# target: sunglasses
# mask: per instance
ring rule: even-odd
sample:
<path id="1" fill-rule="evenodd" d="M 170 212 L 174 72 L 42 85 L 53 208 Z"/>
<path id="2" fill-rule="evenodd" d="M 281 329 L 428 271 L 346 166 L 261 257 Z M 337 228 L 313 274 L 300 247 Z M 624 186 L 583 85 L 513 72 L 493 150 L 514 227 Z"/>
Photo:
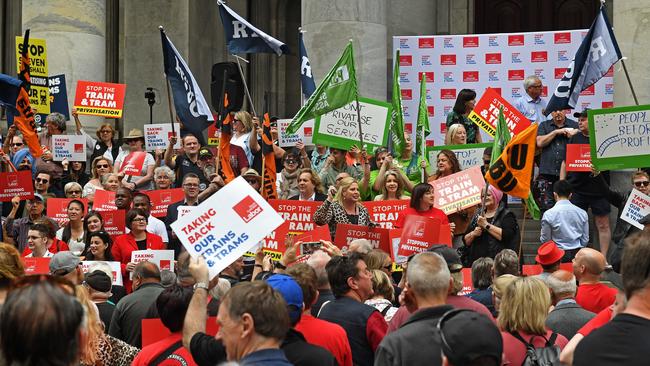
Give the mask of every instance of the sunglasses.
<path id="1" fill-rule="evenodd" d="M 81 194 L 82 192 L 78 190 L 71 190 L 66 193 L 70 194 Z"/>
<path id="2" fill-rule="evenodd" d="M 96 168 L 109 168 L 109 165 L 107 164 L 98 164 L 97 163 Z"/>
<path id="3" fill-rule="evenodd" d="M 104 133 L 112 133 L 112 131 L 110 130 L 102 130 L 99 132 L 103 134 Z"/>
<path id="4" fill-rule="evenodd" d="M 48 183 L 49 181 L 48 179 L 38 178 L 36 178 L 35 181 L 39 183 Z"/>
<path id="5" fill-rule="evenodd" d="M 299 162 L 295 160 L 286 160 L 285 163 L 290 164 L 296 164 Z"/>
<path id="6" fill-rule="evenodd" d="M 641 181 L 637 182 L 634 182 L 634 185 L 637 187 L 648 187 L 646 186 L 650 185 L 650 181 Z"/>
<path id="7" fill-rule="evenodd" d="M 22 146 L 25 144 L 23 143 L 12 143 L 11 146 L 16 147 Z"/>

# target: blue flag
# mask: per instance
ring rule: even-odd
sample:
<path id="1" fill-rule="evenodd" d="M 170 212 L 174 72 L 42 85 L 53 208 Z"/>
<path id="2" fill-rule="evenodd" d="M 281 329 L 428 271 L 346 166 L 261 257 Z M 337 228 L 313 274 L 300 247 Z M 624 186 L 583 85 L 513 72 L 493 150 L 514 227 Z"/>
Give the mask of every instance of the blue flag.
<path id="1" fill-rule="evenodd" d="M 219 8 L 220 15 L 223 25 L 229 54 L 256 53 L 275 53 L 279 56 L 290 53 L 286 44 L 274 38 L 255 27 L 231 9 L 221 1 L 217 1 Z"/>
<path id="2" fill-rule="evenodd" d="M 312 95 L 316 88 L 315 80 L 313 76 L 311 66 L 304 43 L 303 38 L 303 33 L 299 31 L 299 45 L 300 71 L 300 75 L 303 97 L 304 95 L 305 100 L 309 98 Z"/>
<path id="3" fill-rule="evenodd" d="M 565 109 L 573 109 L 576 105 L 580 92 L 592 85 L 605 75 L 612 65 L 622 58 L 622 55 L 603 7 L 601 6 L 599 13 L 581 44 L 579 48 L 552 96 L 545 110 L 546 115 L 553 111 Z"/>
<path id="4" fill-rule="evenodd" d="M 160 30 L 161 34 L 164 63 L 164 71 L 170 84 L 173 97 L 175 110 L 181 121 L 182 125 L 181 137 L 186 132 L 190 132 L 198 138 L 200 143 L 204 146 L 203 132 L 214 120 L 213 116 L 205 99 L 199 87 L 188 66 L 165 33 L 161 26 Z"/>
<path id="5" fill-rule="evenodd" d="M 17 114 L 16 103 L 20 90 L 20 89 L 23 84 L 21 80 L 15 78 L 4 74 L 0 74 L 0 105 L 8 109 Z"/>

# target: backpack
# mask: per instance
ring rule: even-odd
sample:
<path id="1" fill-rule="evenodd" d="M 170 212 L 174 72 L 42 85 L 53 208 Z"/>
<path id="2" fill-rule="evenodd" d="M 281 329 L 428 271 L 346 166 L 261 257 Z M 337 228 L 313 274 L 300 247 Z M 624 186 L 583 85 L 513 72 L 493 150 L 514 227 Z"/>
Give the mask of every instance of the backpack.
<path id="1" fill-rule="evenodd" d="M 523 343 L 526 347 L 526 356 L 521 366 L 557 366 L 561 365 L 560 360 L 560 348 L 554 344 L 557 337 L 557 333 L 553 332 L 547 341 L 545 336 L 541 336 L 546 342 L 544 347 L 536 348 L 532 343 L 528 343 L 518 332 L 510 332 L 510 334 Z M 531 340 L 535 337 L 534 335 Z"/>

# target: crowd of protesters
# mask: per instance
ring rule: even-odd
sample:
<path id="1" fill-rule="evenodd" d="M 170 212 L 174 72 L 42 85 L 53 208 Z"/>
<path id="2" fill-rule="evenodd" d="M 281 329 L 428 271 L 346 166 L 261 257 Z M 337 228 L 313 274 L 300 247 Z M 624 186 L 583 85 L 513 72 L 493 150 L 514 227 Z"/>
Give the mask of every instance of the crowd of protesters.
<path id="1" fill-rule="evenodd" d="M 181 133 L 179 150 L 174 135 L 165 150 L 148 151 L 139 175 L 125 175 L 120 167 L 130 153 L 145 151 L 144 132 L 135 127 L 120 140 L 111 124 L 102 124 L 91 137 L 74 109 L 75 134 L 85 136 L 89 154 L 87 162 L 53 161 L 52 135 L 66 134 L 66 118 L 57 112 L 49 115 L 39 137 L 45 154 L 35 159 L 13 126 L 4 139 L 3 158 L 17 169 L 32 173 L 34 198 L 3 202 L 0 253 L 0 365 L 220 365 L 529 365 L 536 356 L 548 364 L 645 364 L 650 330 L 650 274 L 650 234 L 619 218 L 613 231 L 609 227 L 610 204 L 622 210 L 630 191 L 619 192 L 609 186 L 607 172 L 567 173 L 563 159 L 567 144 L 585 142 L 589 135 L 585 112 L 576 113 L 577 123 L 560 111 L 551 111 L 550 120 L 539 119 L 541 79 L 529 76 L 525 81 L 526 95 L 515 103 L 532 122 L 540 122 L 537 143 L 540 153 L 534 194 L 543 213 L 536 259 L 541 273 L 527 276 L 522 272 L 521 229 L 505 195 L 494 186 L 486 185 L 480 205 L 448 215 L 435 206 L 433 182 L 471 167 L 462 167 L 452 150 L 440 150 L 433 169 L 414 150 L 409 134 L 399 154 L 380 147 L 370 155 L 362 148 L 341 149 L 318 145 L 312 148 L 300 143 L 288 150 L 274 145 L 273 155 L 278 161 L 276 187 L 278 199 L 322 202 L 314 214 L 314 224 L 327 225 L 334 240 L 338 224 L 376 226 L 362 201 L 403 200 L 406 205 L 394 227 L 403 227 L 407 214 L 435 218 L 451 228 L 452 245 L 436 245 L 411 256 L 397 272 L 392 255 L 361 239 L 342 249 L 327 240 L 309 257 L 299 255 L 300 242 L 287 241 L 287 250 L 277 262 L 260 250 L 248 259 L 239 258 L 211 280 L 204 258 L 191 258 L 170 226 L 178 219 L 180 206 L 196 206 L 226 185 L 217 153 L 192 134 Z M 260 120 L 241 110 L 235 114 L 228 161 L 233 172 L 259 191 L 263 180 Z M 464 88 L 447 120 L 447 145 L 482 142 L 480 131 L 468 118 L 477 94 Z M 116 209 L 125 211 L 126 234 L 115 236 L 107 234 L 102 212 L 93 209 L 98 190 L 113 191 Z M 174 249 L 175 271 L 160 270 L 155 263 L 130 261 L 133 250 Z M 183 199 L 170 205 L 162 220 L 152 216 L 151 190 L 182 188 Z M 65 226 L 46 216 L 47 200 L 70 197 Z M 49 275 L 26 275 L 22 257 L 49 257 Z M 155 343 L 144 343 L 145 319 L 158 319 L 163 333 Z M 641 170 L 632 175 L 632 186 L 645 194 L 650 193 L 650 176 Z M 592 249 L 587 213 L 590 208 L 595 219 L 601 250 Z M 113 272 L 107 262 L 119 262 L 124 286 L 113 285 Z M 463 292 L 465 282 L 472 282 L 472 292 Z M 483 161 L 489 166 L 490 150 L 486 150 Z M 277 127 L 272 126 L 272 136 L 277 143 Z"/>

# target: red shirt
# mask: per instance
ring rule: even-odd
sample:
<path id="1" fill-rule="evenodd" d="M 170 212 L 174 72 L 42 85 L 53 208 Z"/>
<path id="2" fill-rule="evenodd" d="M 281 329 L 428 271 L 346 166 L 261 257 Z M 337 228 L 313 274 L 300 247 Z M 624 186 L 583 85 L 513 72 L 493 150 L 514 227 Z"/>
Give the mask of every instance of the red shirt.
<path id="1" fill-rule="evenodd" d="M 346 332 L 340 325 L 316 318 L 309 314 L 302 314 L 301 319 L 295 327 L 296 330 L 302 333 L 308 343 L 320 346 L 328 350 L 336 358 L 339 365 L 344 366 L 352 366 L 352 354 Z"/>
<path id="2" fill-rule="evenodd" d="M 111 250 L 114 260 L 121 262 L 121 267 L 123 278 L 124 286 L 127 292 L 131 293 L 132 289 L 131 287 L 132 283 L 129 274 L 126 270 L 126 265 L 131 262 L 132 252 L 138 250 L 139 250 L 135 238 L 131 233 L 116 236 Z M 159 235 L 147 232 L 146 235 L 146 249 L 151 250 L 160 250 L 165 249 L 162 239 Z"/>
<path id="3" fill-rule="evenodd" d="M 173 333 L 167 337 L 157 342 L 144 347 L 133 361 L 131 365 L 134 366 L 144 366 L 148 365 L 167 349 L 175 343 L 182 340 L 182 332 L 176 332 L 178 333 Z M 174 366 L 178 365 L 197 366 L 188 349 L 184 348 L 181 343 L 180 347 L 170 354 L 166 359 L 156 365 L 165 366 Z"/>
<path id="4" fill-rule="evenodd" d="M 593 318 L 589 321 L 581 328 L 576 332 L 586 337 L 588 335 L 594 330 L 597 329 L 606 324 L 612 319 L 613 310 L 611 305 L 600 312 Z"/>
<path id="5" fill-rule="evenodd" d="M 501 331 L 501 333 L 503 340 L 503 353 L 504 357 L 503 362 L 504 365 L 522 365 L 523 362 L 526 356 L 526 347 L 523 343 L 508 332 Z M 523 339 L 530 343 L 532 337 L 532 344 L 536 347 L 544 347 L 546 342 L 544 338 L 540 336 L 535 336 L 533 339 L 531 334 L 520 331 L 519 333 Z M 561 350 L 565 347 L 568 341 L 565 337 L 558 333 L 555 343 Z M 548 330 L 544 336 L 548 339 L 551 335 L 552 331 Z"/>
<path id="6" fill-rule="evenodd" d="M 419 211 L 411 207 L 407 207 L 407 208 L 400 212 L 397 220 L 395 226 L 397 228 L 402 228 L 404 224 L 405 217 L 408 215 L 414 215 L 432 218 L 437 218 L 441 220 L 441 224 L 448 224 L 449 222 L 447 217 L 445 213 L 441 210 L 437 208 L 433 207 L 429 210 L 425 211 Z"/>
<path id="7" fill-rule="evenodd" d="M 580 284 L 578 287 L 575 299 L 578 304 L 584 309 L 597 314 L 614 303 L 617 292 L 616 288 L 612 288 L 600 283 L 595 284 Z"/>
<path id="8" fill-rule="evenodd" d="M 380 343 L 387 333 L 388 326 L 383 316 L 379 311 L 374 311 L 368 319 L 366 326 L 366 336 L 369 343 L 373 352 L 377 352 L 376 351 Z"/>

